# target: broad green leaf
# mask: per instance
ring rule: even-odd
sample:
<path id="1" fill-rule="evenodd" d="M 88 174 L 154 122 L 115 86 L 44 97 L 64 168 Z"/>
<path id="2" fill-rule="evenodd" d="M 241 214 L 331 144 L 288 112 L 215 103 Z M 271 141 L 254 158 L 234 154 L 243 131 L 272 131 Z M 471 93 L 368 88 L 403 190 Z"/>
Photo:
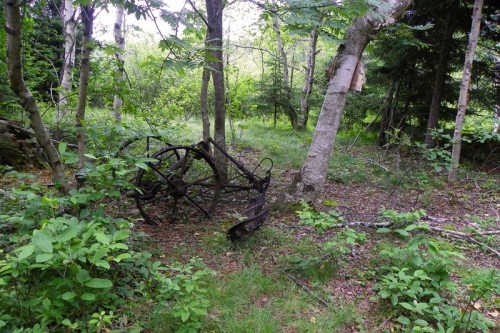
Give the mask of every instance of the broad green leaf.
<path id="1" fill-rule="evenodd" d="M 184 322 L 185 322 L 189 319 L 190 313 L 186 311 L 183 311 L 180 316 L 181 316 L 181 320 Z"/>
<path id="2" fill-rule="evenodd" d="M 65 162 L 67 164 L 74 164 L 78 162 L 79 158 L 76 156 L 72 156 L 68 158 Z"/>
<path id="3" fill-rule="evenodd" d="M 111 280 L 105 279 L 97 278 L 93 278 L 83 284 L 88 287 L 93 288 L 99 289 L 108 288 L 112 287 L 113 284 Z"/>
<path id="4" fill-rule="evenodd" d="M 58 151 L 60 155 L 64 155 L 66 151 L 67 147 L 67 143 L 63 142 L 60 142 L 58 145 Z"/>
<path id="5" fill-rule="evenodd" d="M 82 300 L 91 301 L 95 300 L 96 296 L 94 293 L 83 293 L 81 296 Z"/>
<path id="6" fill-rule="evenodd" d="M 50 236 L 44 232 L 38 231 L 33 236 L 32 240 L 34 245 L 39 249 L 44 252 L 48 253 L 52 253 L 53 251 L 52 240 Z"/>
<path id="7" fill-rule="evenodd" d="M 131 257 L 131 254 L 129 253 L 123 253 L 119 255 L 113 259 L 114 261 L 119 262 L 122 260 L 126 259 Z"/>
<path id="8" fill-rule="evenodd" d="M 398 321 L 403 324 L 408 325 L 410 325 L 410 319 L 404 316 L 400 316 L 397 318 L 397 322 Z"/>
<path id="9" fill-rule="evenodd" d="M 78 226 L 71 226 L 69 227 L 61 233 L 57 239 L 60 242 L 66 242 L 70 240 L 78 235 L 80 231 L 80 227 Z"/>
<path id="10" fill-rule="evenodd" d="M 110 265 L 107 261 L 103 260 L 97 260 L 95 263 L 96 266 L 106 268 L 106 269 L 110 269 Z"/>
<path id="11" fill-rule="evenodd" d="M 389 228 L 378 228 L 377 231 L 377 233 L 389 233 L 393 231 Z"/>
<path id="12" fill-rule="evenodd" d="M 24 246 L 21 248 L 22 250 L 18 256 L 18 259 L 21 260 L 22 260 L 30 256 L 34 251 L 35 250 L 35 246 L 31 244 Z"/>
<path id="13" fill-rule="evenodd" d="M 426 327 L 427 326 L 429 326 L 429 323 L 426 321 L 422 319 L 417 319 L 416 321 L 415 319 L 415 324 Z"/>
<path id="14" fill-rule="evenodd" d="M 146 170 L 148 170 L 148 166 L 144 163 L 140 162 L 138 162 L 134 164 L 139 168 Z"/>
<path id="15" fill-rule="evenodd" d="M 128 238 L 130 233 L 130 230 L 126 229 L 121 229 L 123 230 L 119 230 L 113 234 L 113 241 L 120 241 Z"/>
<path id="16" fill-rule="evenodd" d="M 76 295 L 76 293 L 74 292 L 68 292 L 64 293 L 61 297 L 62 299 L 67 301 L 73 299 Z"/>
<path id="17" fill-rule="evenodd" d="M 406 230 L 400 229 L 396 229 L 395 232 L 404 237 L 409 237 L 410 235 Z"/>
<path id="18" fill-rule="evenodd" d="M 41 253 L 43 254 L 38 254 L 36 257 L 36 262 L 39 263 L 46 262 L 52 259 L 53 258 L 53 254 L 51 253 Z"/>
<path id="19" fill-rule="evenodd" d="M 100 243 L 107 245 L 111 244 L 110 243 L 108 236 L 103 233 L 95 233 L 94 236 Z"/>

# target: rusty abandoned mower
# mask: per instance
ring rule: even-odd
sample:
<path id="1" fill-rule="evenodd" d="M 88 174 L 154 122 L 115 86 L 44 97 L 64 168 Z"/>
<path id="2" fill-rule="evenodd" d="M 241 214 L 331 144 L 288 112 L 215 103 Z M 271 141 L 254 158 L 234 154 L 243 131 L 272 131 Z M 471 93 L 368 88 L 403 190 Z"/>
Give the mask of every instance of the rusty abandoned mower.
<path id="1" fill-rule="evenodd" d="M 148 157 L 147 168 L 140 169 L 132 181 L 135 186 L 133 196 L 139 211 L 146 223 L 156 225 L 165 223 L 188 222 L 198 221 L 202 218 L 211 218 L 223 197 L 229 205 L 236 200 L 237 193 L 245 193 L 238 198 L 244 197 L 247 203 L 243 213 L 244 217 L 236 224 L 227 230 L 228 236 L 232 241 L 246 239 L 262 226 L 269 214 L 269 210 L 264 208 L 266 192 L 270 183 L 273 161 L 268 158 L 262 159 L 252 171 L 230 155 L 210 138 L 192 145 L 172 145 L 163 141 L 162 137 L 154 136 L 148 136 L 141 139 L 136 138 L 126 141 L 119 150 L 118 154 L 132 145 L 145 144 L 142 150 L 143 157 Z M 227 180 L 223 181 L 217 168 L 211 152 L 216 150 L 223 154 L 228 159 L 229 163 Z M 257 172 L 261 173 L 260 177 Z"/>

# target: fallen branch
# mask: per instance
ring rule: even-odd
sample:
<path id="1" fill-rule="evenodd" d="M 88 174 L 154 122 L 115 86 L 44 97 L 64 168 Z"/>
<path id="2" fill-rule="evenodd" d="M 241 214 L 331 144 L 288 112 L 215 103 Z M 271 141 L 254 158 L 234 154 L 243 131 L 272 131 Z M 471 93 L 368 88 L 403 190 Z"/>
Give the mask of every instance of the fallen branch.
<path id="1" fill-rule="evenodd" d="M 0 117 L 0 123 L 4 123 L 8 128 L 20 134 L 24 137 L 26 138 L 30 138 L 30 139 L 35 137 L 35 133 L 33 131 L 23 127 L 23 126 L 15 124 L 14 121 L 10 120 L 9 119 L 4 117 Z M 74 149 L 76 149 L 79 147 L 75 144 L 69 144 L 68 142 L 67 146 Z M 51 138 L 51 141 L 57 144 L 61 142 L 61 141 Z"/>
<path id="2" fill-rule="evenodd" d="M 311 289 L 301 282 L 291 275 L 285 273 L 285 275 L 287 278 L 295 283 L 299 286 L 306 291 L 316 299 L 323 305 L 326 307 L 329 307 L 330 305 L 331 304 L 314 293 Z"/>

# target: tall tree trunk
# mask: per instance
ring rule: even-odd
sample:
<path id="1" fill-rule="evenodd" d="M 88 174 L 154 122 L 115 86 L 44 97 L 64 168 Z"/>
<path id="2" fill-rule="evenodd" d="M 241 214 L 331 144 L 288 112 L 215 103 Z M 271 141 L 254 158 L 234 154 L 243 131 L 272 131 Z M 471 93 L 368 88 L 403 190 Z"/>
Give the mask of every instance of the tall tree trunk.
<path id="1" fill-rule="evenodd" d="M 318 36 L 318 32 L 315 28 L 310 35 L 309 49 L 308 53 L 306 70 L 305 75 L 305 81 L 300 100 L 301 105 L 301 109 L 300 116 L 298 123 L 298 130 L 305 130 L 307 125 L 310 107 L 309 104 L 309 99 L 312 89 L 314 82 L 314 77 L 316 57 L 317 51 L 316 51 Z"/>
<path id="2" fill-rule="evenodd" d="M 381 6 L 371 8 L 362 16 L 356 18 L 347 31 L 344 40 L 344 44 L 340 46 L 334 62 L 333 76 L 329 83 L 312 142 L 305 161 L 300 172 L 296 177 L 285 196 L 284 200 L 288 202 L 296 202 L 300 197 L 310 202 L 316 199 L 323 187 L 327 174 L 332 149 L 335 141 L 344 107 L 355 69 L 366 46 L 378 30 L 394 23 L 396 18 L 403 14 L 407 7 L 411 4 L 413 0 L 387 0 L 382 2 Z"/>
<path id="3" fill-rule="evenodd" d="M 273 26 L 275 31 L 282 64 L 283 66 L 283 81 L 285 93 L 285 97 L 287 104 L 285 109 L 288 117 L 293 128 L 297 128 L 297 112 L 293 106 L 292 99 L 292 92 L 290 83 L 289 70 L 287 55 L 285 51 L 281 35 L 279 19 L 277 15 L 273 13 Z M 272 0 L 273 5 L 275 4 L 275 0 Z"/>
<path id="4" fill-rule="evenodd" d="M 64 165 L 62 164 L 59 153 L 52 143 L 49 135 L 45 128 L 35 99 L 25 84 L 23 77 L 21 57 L 21 30 L 22 26 L 20 10 L 20 5 L 18 0 L 6 0 L 4 4 L 6 19 L 7 45 L 7 56 L 9 80 L 13 91 L 18 98 L 20 103 L 29 116 L 31 126 L 35 133 L 36 139 L 47 155 L 56 180 L 61 187 L 63 193 L 68 194 L 70 189 L 69 183 L 65 175 Z"/>
<path id="5" fill-rule="evenodd" d="M 60 87 L 58 105 L 56 116 L 57 121 L 60 121 L 63 116 L 67 113 L 68 96 L 71 90 L 73 75 L 73 70 L 75 62 L 76 38 L 76 25 L 77 21 L 76 17 L 77 13 L 72 0 L 65 0 L 63 3 L 63 9 L 62 11 L 63 15 L 62 19 L 63 23 L 64 45 L 64 60 L 62 73 L 60 83 Z"/>
<path id="6" fill-rule="evenodd" d="M 433 147 L 436 145 L 436 141 L 432 137 L 430 132 L 438 127 L 439 116 L 443 92 L 443 88 L 448 68 L 448 61 L 451 49 L 453 32 L 454 32 L 454 26 L 453 22 L 455 14 L 456 5 L 458 5 L 458 1 L 454 1 L 454 3 L 448 12 L 446 18 L 445 27 L 442 38 L 438 64 L 437 66 L 432 97 L 425 140 L 428 147 Z"/>
<path id="7" fill-rule="evenodd" d="M 81 12 L 83 28 L 83 33 L 82 48 L 80 70 L 79 91 L 78 100 L 75 118 L 75 126 L 77 130 L 79 161 L 79 168 L 83 167 L 85 161 L 86 137 L 86 133 L 84 121 L 85 121 L 85 114 L 88 91 L 90 68 L 90 58 L 92 47 L 92 40 L 94 16 L 94 9 L 93 5 L 81 5 Z"/>
<path id="8" fill-rule="evenodd" d="M 471 77 L 474 57 L 480 31 L 481 15 L 483 4 L 483 0 L 475 0 L 472 19 L 471 31 L 469 35 L 469 41 L 467 50 L 465 55 L 465 59 L 462 79 L 461 81 L 455 129 L 454 131 L 453 144 L 450 169 L 448 177 L 448 182 L 453 182 L 457 180 L 459 163 L 461 150 L 462 131 L 464 123 L 466 108 L 467 110 L 469 92 L 471 83 Z"/>
<path id="9" fill-rule="evenodd" d="M 204 141 L 210 137 L 210 119 L 208 109 L 208 86 L 210 79 L 210 70 L 205 66 L 203 69 L 202 78 L 201 91 L 200 95 L 201 113 L 202 118 L 203 136 Z"/>
<path id="10" fill-rule="evenodd" d="M 212 54 L 211 58 L 216 60 L 209 63 L 214 87 L 215 101 L 214 137 L 214 139 L 219 147 L 226 150 L 225 131 L 225 94 L 224 77 L 223 54 L 222 50 L 223 44 L 223 28 L 222 23 L 224 4 L 223 0 L 206 0 L 208 28 L 210 37 L 208 41 L 209 50 Z M 214 152 L 214 158 L 222 180 L 225 181 L 227 178 L 227 166 L 228 162 L 226 157 L 217 149 Z"/>
<path id="11" fill-rule="evenodd" d="M 125 40 L 125 32 L 124 34 L 125 26 L 125 12 L 122 6 L 118 5 L 117 7 L 115 20 L 114 27 L 114 38 L 117 49 L 117 52 L 115 52 L 115 56 L 117 63 L 117 71 L 119 83 L 121 83 L 124 79 L 124 62 Z M 117 95 L 115 95 L 113 105 L 113 114 L 116 122 L 119 123 L 121 120 L 121 109 L 123 104 L 123 100 Z"/>

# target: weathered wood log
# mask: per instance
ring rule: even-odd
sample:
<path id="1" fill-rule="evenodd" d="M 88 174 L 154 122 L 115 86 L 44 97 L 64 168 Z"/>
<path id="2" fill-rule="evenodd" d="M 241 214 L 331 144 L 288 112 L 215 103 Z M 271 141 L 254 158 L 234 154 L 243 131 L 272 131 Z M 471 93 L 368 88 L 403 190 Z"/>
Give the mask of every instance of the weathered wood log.
<path id="1" fill-rule="evenodd" d="M 22 123 L 4 117 L 0 117 L 0 164 L 8 165 L 16 167 L 24 166 L 29 164 L 42 169 L 47 159 L 36 139 L 33 131 L 24 127 Z M 67 146 L 74 148 L 77 145 L 70 145 Z M 55 143 L 59 142 L 56 140 L 51 140 Z"/>
<path id="2" fill-rule="evenodd" d="M 44 160 L 43 156 L 36 141 L 32 139 L 33 137 L 28 130 L 24 129 L 21 124 L 1 117 L 0 122 L 0 164 L 10 165 L 16 167 L 31 164 L 40 168 Z"/>

